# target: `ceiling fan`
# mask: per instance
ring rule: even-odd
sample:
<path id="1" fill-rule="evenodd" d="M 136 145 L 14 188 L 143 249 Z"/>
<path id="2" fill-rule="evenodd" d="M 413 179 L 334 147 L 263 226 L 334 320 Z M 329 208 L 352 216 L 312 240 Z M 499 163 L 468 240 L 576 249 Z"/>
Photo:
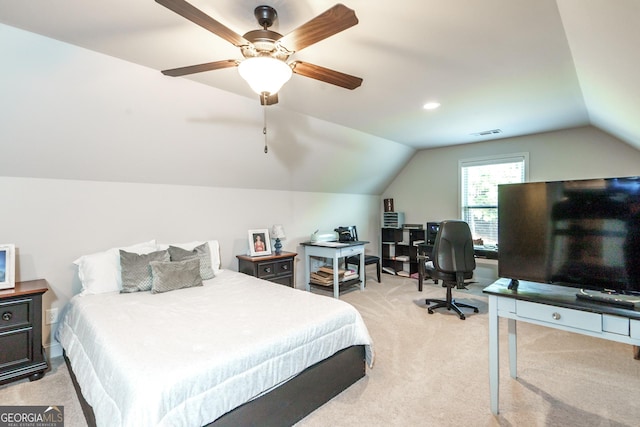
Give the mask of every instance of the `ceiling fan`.
<path id="1" fill-rule="evenodd" d="M 353 90 L 361 85 L 363 79 L 317 65 L 301 61 L 286 62 L 292 54 L 357 24 L 358 20 L 354 11 L 341 4 L 337 4 L 284 36 L 268 29 L 278 16 L 276 10 L 270 6 L 262 5 L 255 8 L 254 14 L 262 29 L 252 30 L 241 36 L 184 0 L 155 0 L 160 4 L 238 47 L 245 59 L 241 61 L 233 59 L 224 60 L 177 68 L 162 71 L 163 74 L 174 77 L 239 66 L 239 73 L 260 96 L 261 105 L 271 105 L 278 102 L 277 93 L 281 86 L 288 81 L 292 73 Z"/>

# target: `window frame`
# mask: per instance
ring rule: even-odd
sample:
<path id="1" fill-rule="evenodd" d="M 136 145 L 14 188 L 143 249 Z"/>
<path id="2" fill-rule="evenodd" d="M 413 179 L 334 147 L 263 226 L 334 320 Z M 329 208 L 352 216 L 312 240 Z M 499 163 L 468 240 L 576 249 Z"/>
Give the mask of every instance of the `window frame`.
<path id="1" fill-rule="evenodd" d="M 463 191 L 463 169 L 467 167 L 494 165 L 509 163 L 524 162 L 523 182 L 529 182 L 529 152 L 519 152 L 517 153 L 512 153 L 486 156 L 473 158 L 461 159 L 458 162 L 458 217 L 462 220 L 464 220 L 464 209 L 465 195 Z M 488 208 L 494 208 L 491 204 Z M 497 199 L 495 207 L 497 210 Z"/>

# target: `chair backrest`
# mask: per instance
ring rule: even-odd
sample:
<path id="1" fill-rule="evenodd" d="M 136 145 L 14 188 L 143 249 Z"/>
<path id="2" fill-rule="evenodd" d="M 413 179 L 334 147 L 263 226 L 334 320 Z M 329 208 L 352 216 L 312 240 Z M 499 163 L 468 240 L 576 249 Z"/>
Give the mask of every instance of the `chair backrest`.
<path id="1" fill-rule="evenodd" d="M 435 241 L 433 251 L 433 260 L 434 268 L 445 273 L 466 273 L 473 272 L 476 266 L 474 254 L 474 250 L 471 231 L 467 223 L 463 221 L 455 220 L 441 221 Z"/>
<path id="2" fill-rule="evenodd" d="M 358 241 L 357 230 L 355 225 L 351 226 L 346 226 L 342 227 L 342 226 L 335 229 L 339 236 L 339 240 L 342 241 Z"/>

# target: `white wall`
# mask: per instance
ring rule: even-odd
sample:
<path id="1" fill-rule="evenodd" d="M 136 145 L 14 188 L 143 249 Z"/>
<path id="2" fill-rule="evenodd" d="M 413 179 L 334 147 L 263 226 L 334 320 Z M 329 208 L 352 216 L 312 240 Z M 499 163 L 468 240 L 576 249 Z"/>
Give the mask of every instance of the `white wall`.
<path id="1" fill-rule="evenodd" d="M 583 127 L 568 130 L 493 141 L 420 151 L 415 154 L 407 165 L 383 193 L 383 198 L 393 198 L 396 212 L 405 212 L 406 223 L 414 223 L 459 218 L 459 209 L 458 160 L 487 156 L 523 152 L 529 152 L 529 181 L 543 181 L 640 175 L 640 151 L 617 139 L 593 127 Z"/>
<path id="2" fill-rule="evenodd" d="M 218 239 L 221 245 L 222 268 L 237 270 L 236 254 L 245 254 L 248 248 L 247 229 L 269 228 L 276 223 L 283 224 L 288 237 L 283 242 L 283 250 L 300 253 L 296 260 L 296 288 L 303 288 L 303 260 L 300 242 L 306 241 L 315 229 L 330 230 L 340 225 L 357 224 L 360 239 L 371 241 L 366 252 L 378 253 L 381 198 L 377 196 L 203 187 L 154 184 L 138 184 L 7 177 L 0 177 L 0 192 L 3 196 L 3 207 L 0 211 L 0 243 L 15 243 L 17 250 L 17 280 L 47 279 L 50 289 L 43 297 L 43 310 L 53 307 L 63 308 L 70 298 L 81 290 L 73 260 L 82 255 L 153 239 L 166 243 Z M 45 325 L 43 338 L 46 348 L 51 344 L 51 329 Z M 60 349 L 54 345 L 47 353 L 58 354 Z"/>

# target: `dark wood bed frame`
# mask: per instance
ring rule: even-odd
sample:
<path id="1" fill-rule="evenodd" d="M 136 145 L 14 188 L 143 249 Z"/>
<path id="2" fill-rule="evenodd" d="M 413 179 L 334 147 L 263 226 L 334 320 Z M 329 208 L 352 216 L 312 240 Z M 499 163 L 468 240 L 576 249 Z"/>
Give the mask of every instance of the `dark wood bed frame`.
<path id="1" fill-rule="evenodd" d="M 267 427 L 274 426 L 291 426 L 334 397 L 364 376 L 366 371 L 365 352 L 363 345 L 346 348 L 306 369 L 295 377 L 267 393 L 234 409 L 206 426 L 211 427 L 228 427 L 255 426 Z M 63 355 L 87 422 L 90 427 L 96 426 L 95 416 L 92 407 L 87 403 L 82 394 L 67 356 Z"/>

